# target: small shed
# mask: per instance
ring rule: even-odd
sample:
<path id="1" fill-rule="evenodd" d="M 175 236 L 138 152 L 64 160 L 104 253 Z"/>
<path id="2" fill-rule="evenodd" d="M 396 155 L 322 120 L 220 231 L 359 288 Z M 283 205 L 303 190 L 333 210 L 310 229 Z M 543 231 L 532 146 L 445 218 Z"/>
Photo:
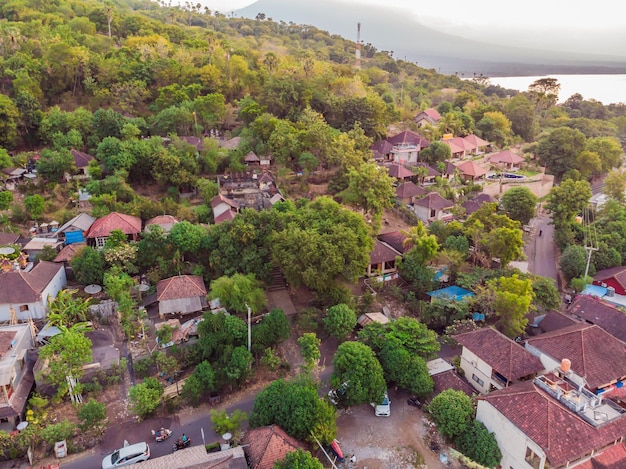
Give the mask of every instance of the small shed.
<path id="1" fill-rule="evenodd" d="M 389 322 L 389 318 L 382 313 L 375 312 L 373 313 L 367 313 L 363 314 L 358 318 L 357 323 L 362 327 L 373 322 L 376 322 L 381 324 L 385 324 Z"/>
<path id="2" fill-rule="evenodd" d="M 431 298 L 431 302 L 436 300 L 451 301 L 460 301 L 466 298 L 470 298 L 474 296 L 473 292 L 457 286 L 450 286 L 442 289 L 432 291 L 427 293 Z"/>

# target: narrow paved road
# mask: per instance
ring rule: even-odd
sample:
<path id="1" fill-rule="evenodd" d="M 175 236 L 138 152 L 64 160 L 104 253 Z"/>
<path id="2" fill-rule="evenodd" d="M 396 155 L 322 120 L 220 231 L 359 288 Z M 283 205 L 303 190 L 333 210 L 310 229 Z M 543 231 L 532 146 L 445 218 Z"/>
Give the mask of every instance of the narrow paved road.
<path id="1" fill-rule="evenodd" d="M 558 287 L 558 277 L 556 263 L 556 249 L 553 238 L 554 232 L 554 226 L 550 224 L 551 218 L 545 214 L 541 214 L 535 219 L 534 232 L 531 236 L 530 244 L 527 254 L 529 257 L 529 270 L 534 274 L 554 279 L 555 283 Z"/>

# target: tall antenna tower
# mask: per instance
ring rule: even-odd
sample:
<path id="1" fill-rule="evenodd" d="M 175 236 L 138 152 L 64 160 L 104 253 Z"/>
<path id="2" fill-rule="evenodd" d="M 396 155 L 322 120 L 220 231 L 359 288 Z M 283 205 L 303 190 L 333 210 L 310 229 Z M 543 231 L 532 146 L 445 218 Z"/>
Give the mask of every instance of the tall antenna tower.
<path id="1" fill-rule="evenodd" d="M 361 43 L 360 36 L 361 24 L 359 21 L 357 24 L 357 38 L 355 56 L 356 59 L 355 64 L 356 68 L 360 69 L 361 67 Z"/>

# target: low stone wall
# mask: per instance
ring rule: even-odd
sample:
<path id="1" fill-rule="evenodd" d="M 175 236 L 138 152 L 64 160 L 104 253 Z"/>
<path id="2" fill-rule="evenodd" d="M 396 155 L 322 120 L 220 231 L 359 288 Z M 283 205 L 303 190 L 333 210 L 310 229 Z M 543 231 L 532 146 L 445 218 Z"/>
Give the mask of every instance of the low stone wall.
<path id="1" fill-rule="evenodd" d="M 549 193 L 553 186 L 554 182 L 554 175 L 540 174 L 530 179 L 519 181 L 505 180 L 502 184 L 498 181 L 483 186 L 483 191 L 493 197 L 499 197 L 511 188 L 522 186 L 527 187 L 535 195 L 539 198 L 545 197 Z"/>

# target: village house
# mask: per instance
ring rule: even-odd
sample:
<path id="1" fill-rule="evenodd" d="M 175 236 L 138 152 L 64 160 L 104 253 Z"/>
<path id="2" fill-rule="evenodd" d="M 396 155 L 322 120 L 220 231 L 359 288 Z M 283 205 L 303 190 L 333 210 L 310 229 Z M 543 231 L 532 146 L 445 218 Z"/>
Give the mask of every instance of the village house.
<path id="1" fill-rule="evenodd" d="M 406 130 L 384 140 L 375 143 L 369 148 L 373 151 L 373 159 L 385 162 L 390 161 L 400 164 L 416 164 L 419 160 L 419 154 L 421 150 L 429 146 L 429 141 L 417 133 L 409 130 Z"/>
<path id="2" fill-rule="evenodd" d="M 59 227 L 56 233 L 57 239 L 67 245 L 75 243 L 84 243 L 86 239 L 86 235 L 90 228 L 97 219 L 86 213 L 81 213 L 74 217 Z"/>
<path id="3" fill-rule="evenodd" d="M 113 212 L 96 220 L 89 229 L 85 237 L 88 245 L 93 246 L 100 249 L 104 247 L 108 238 L 113 231 L 118 230 L 127 235 L 128 241 L 137 241 L 142 229 L 142 223 L 140 218 L 134 216 L 116 212 Z"/>
<path id="4" fill-rule="evenodd" d="M 239 213 L 240 207 L 238 203 L 221 194 L 217 194 L 210 202 L 213 211 L 214 221 L 215 224 L 219 224 L 225 221 L 234 219 L 235 215 Z"/>
<path id="5" fill-rule="evenodd" d="M 433 380 L 434 386 L 434 394 L 438 394 L 443 391 L 448 389 L 452 389 L 463 392 L 469 397 L 475 396 L 478 392 L 469 383 L 465 378 L 460 376 L 453 365 L 441 358 L 437 358 L 429 361 L 426 363 L 429 374 Z"/>
<path id="6" fill-rule="evenodd" d="M 0 429 L 11 432 L 23 418 L 27 400 L 34 384 L 33 367 L 34 362 L 28 355 L 28 350 L 34 348 L 33 330 L 28 323 L 0 326 Z"/>
<path id="7" fill-rule="evenodd" d="M 417 114 L 414 120 L 418 128 L 424 127 L 426 125 L 434 126 L 441 118 L 441 116 L 437 110 L 433 108 L 429 108 Z"/>
<path id="8" fill-rule="evenodd" d="M 483 394 L 495 389 L 505 388 L 516 382 L 532 379 L 538 373 L 542 371 L 544 367 L 539 359 L 528 351 L 522 346 L 490 327 L 486 327 L 474 331 L 453 336 L 455 340 L 463 347 L 461 355 L 461 366 L 468 380 L 477 391 Z"/>
<path id="9" fill-rule="evenodd" d="M 378 238 L 377 239 L 373 250 L 370 254 L 370 261 L 367 270 L 367 277 L 377 276 L 381 276 L 381 280 L 392 279 L 397 272 L 397 258 L 403 254 Z"/>
<path id="10" fill-rule="evenodd" d="M 573 302 L 568 308 L 567 312 L 572 316 L 588 324 L 594 324 L 599 326 L 607 332 L 621 341 L 626 342 L 626 314 L 615 306 L 596 297 L 585 295 L 578 295 Z"/>
<path id="11" fill-rule="evenodd" d="M 396 200 L 404 204 L 409 204 L 413 203 L 416 198 L 422 197 L 428 192 L 422 187 L 417 185 L 413 182 L 409 180 L 399 184 L 396 188 Z"/>
<path id="12" fill-rule="evenodd" d="M 40 261 L 29 271 L 24 271 L 20 269 L 7 272 L 0 272 L 0 322 L 10 322 L 14 316 L 17 320 L 25 321 L 32 319 L 43 319 L 47 316 L 48 298 L 55 298 L 59 291 L 64 288 L 67 283 L 66 274 L 63 265 L 51 262 Z"/>
<path id="13" fill-rule="evenodd" d="M 470 181 L 475 182 L 483 178 L 487 174 L 487 170 L 482 167 L 474 162 L 470 160 L 461 163 L 457 165 L 458 170 L 462 180 L 466 182 Z"/>
<path id="14" fill-rule="evenodd" d="M 429 225 L 432 221 L 439 220 L 447 221 L 452 219 L 453 215 L 447 211 L 454 207 L 454 203 L 445 199 L 438 192 L 431 192 L 422 198 L 414 201 L 412 205 L 417 217 L 425 223 Z"/>
<path id="15" fill-rule="evenodd" d="M 543 376 L 496 391 L 480 397 L 477 404 L 476 419 L 484 424 L 489 431 L 494 433 L 503 457 L 499 467 L 521 469 L 576 468 L 581 469 L 626 468 L 626 451 L 623 440 L 626 430 L 626 411 L 611 400 L 599 397 L 567 379 L 566 372 L 558 372 L 549 376 Z"/>
<path id="16" fill-rule="evenodd" d="M 175 224 L 179 223 L 179 220 L 174 217 L 170 215 L 160 215 L 150 219 L 145 222 L 144 231 L 148 231 L 155 226 L 159 226 L 166 234 L 170 232 L 172 228 Z"/>
<path id="17" fill-rule="evenodd" d="M 491 154 L 488 159 L 489 163 L 495 165 L 499 168 L 504 170 L 513 171 L 519 169 L 521 164 L 525 162 L 524 158 L 516 154 L 509 150 L 503 151 Z"/>
<path id="18" fill-rule="evenodd" d="M 577 384 L 583 385 L 592 392 L 597 394 L 621 392 L 622 387 L 619 383 L 626 379 L 626 344 L 605 331 L 599 326 L 580 323 L 530 338 L 525 342 L 525 348 L 540 359 L 546 372 L 557 369 L 565 359 L 570 364 L 568 368 L 568 379 Z"/>
<path id="19" fill-rule="evenodd" d="M 68 182 L 73 179 L 86 179 L 89 177 L 89 173 L 88 169 L 90 161 L 96 159 L 91 155 L 77 150 L 73 148 L 70 151 L 73 158 L 75 171 L 74 174 L 65 173 L 65 178 Z"/>
<path id="20" fill-rule="evenodd" d="M 593 277 L 593 284 L 608 288 L 612 288 L 613 292 L 619 295 L 626 295 L 626 267 L 622 266 L 617 266 L 598 271 Z"/>
<path id="21" fill-rule="evenodd" d="M 255 428 L 247 430 L 243 436 L 242 443 L 249 462 L 250 469 L 273 469 L 275 462 L 281 460 L 290 452 L 300 449 L 306 449 L 302 443 L 290 436 L 281 428 L 277 425 L 270 425 L 270 426 Z"/>
<path id="22" fill-rule="evenodd" d="M 162 319 L 168 314 L 188 314 L 198 312 L 209 307 L 206 300 L 207 292 L 206 287 L 201 276 L 189 275 L 180 275 L 161 280 L 157 283 L 156 290 L 156 301 L 158 301 L 158 309 L 159 315 Z"/>

